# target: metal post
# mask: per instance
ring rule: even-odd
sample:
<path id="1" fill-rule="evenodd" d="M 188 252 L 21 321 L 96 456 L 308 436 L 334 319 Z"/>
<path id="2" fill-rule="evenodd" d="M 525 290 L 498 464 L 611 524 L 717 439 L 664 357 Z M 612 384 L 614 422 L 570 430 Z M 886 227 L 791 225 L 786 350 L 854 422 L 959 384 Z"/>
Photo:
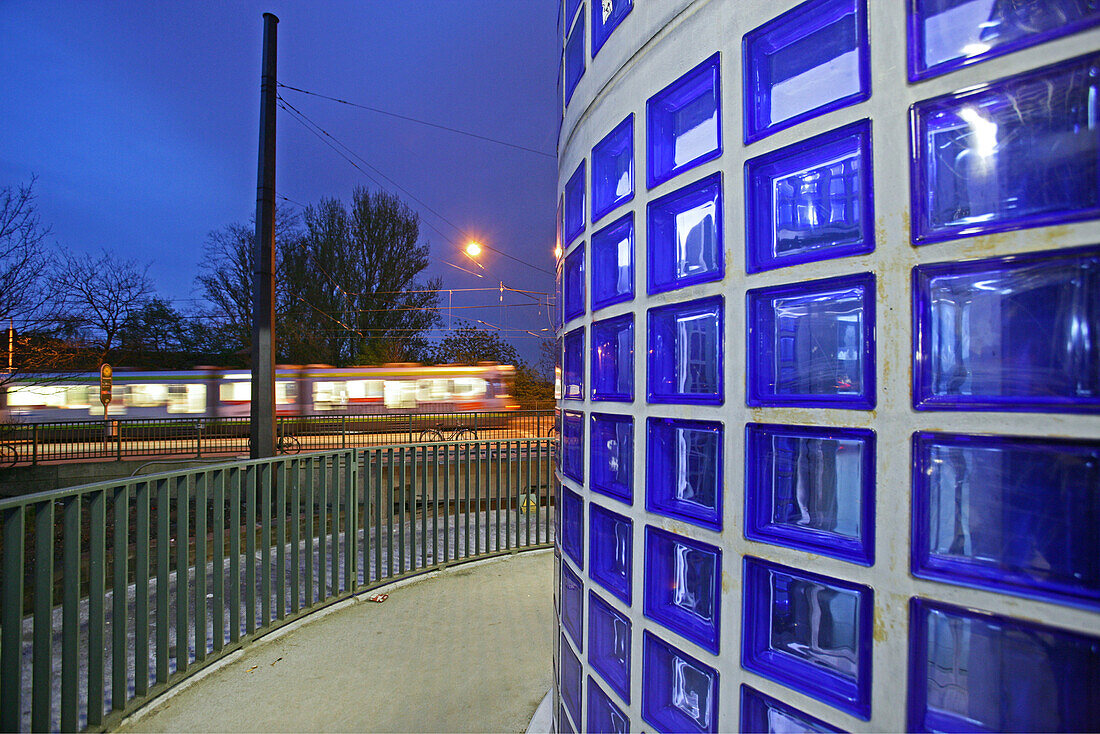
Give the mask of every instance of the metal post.
<path id="1" fill-rule="evenodd" d="M 270 13 L 264 13 L 264 41 L 261 101 L 256 230 L 254 249 L 251 406 L 250 429 L 252 458 L 267 458 L 275 455 L 274 341 L 275 201 L 276 83 L 276 46 L 278 17 Z"/>

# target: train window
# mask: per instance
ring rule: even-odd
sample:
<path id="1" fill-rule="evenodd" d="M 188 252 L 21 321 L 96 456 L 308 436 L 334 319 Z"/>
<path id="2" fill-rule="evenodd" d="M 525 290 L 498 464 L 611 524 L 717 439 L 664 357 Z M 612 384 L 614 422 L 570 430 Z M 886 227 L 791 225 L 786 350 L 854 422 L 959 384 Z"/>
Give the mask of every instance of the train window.
<path id="1" fill-rule="evenodd" d="M 206 400 L 207 390 L 204 384 L 188 384 L 186 385 L 167 385 L 167 413 L 204 413 L 206 409 Z"/>
<path id="2" fill-rule="evenodd" d="M 486 393 L 486 381 L 481 378 L 456 378 L 454 381 L 454 396 L 457 398 L 469 398 L 480 397 Z"/>
<path id="3" fill-rule="evenodd" d="M 219 385 L 219 397 L 222 402 L 250 402 L 251 396 L 251 386 L 250 381 L 236 381 L 223 383 Z"/>
<path id="4" fill-rule="evenodd" d="M 384 398 L 385 406 L 392 409 L 403 408 L 416 408 L 417 389 L 416 382 L 395 380 L 386 380 L 384 383 Z"/>
<path id="5" fill-rule="evenodd" d="M 133 407 L 158 407 L 164 405 L 168 400 L 170 386 L 163 384 L 137 384 L 129 386 L 128 394 L 124 396 L 127 405 Z"/>

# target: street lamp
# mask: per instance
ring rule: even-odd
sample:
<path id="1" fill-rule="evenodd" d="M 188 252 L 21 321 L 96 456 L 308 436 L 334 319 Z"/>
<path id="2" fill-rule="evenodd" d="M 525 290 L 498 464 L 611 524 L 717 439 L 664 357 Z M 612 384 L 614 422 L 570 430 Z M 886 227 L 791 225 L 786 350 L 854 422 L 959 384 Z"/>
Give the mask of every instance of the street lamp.
<path id="1" fill-rule="evenodd" d="M 466 246 L 465 250 L 466 254 L 471 257 L 475 257 L 479 255 L 482 250 L 481 246 L 476 242 L 472 241 Z"/>

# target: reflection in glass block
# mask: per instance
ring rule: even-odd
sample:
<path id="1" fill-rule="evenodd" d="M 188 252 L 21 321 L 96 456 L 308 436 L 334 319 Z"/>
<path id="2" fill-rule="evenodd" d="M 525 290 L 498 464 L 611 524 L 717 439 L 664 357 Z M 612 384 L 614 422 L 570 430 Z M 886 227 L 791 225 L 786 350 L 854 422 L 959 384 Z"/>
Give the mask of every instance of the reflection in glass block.
<path id="1" fill-rule="evenodd" d="M 562 457 L 562 473 L 579 482 L 583 482 L 584 472 L 584 413 L 575 411 L 564 411 L 562 419 L 561 445 Z"/>
<path id="2" fill-rule="evenodd" d="M 564 53 L 564 71 L 565 105 L 569 104 L 574 91 L 585 71 L 586 62 L 585 57 L 585 29 L 586 21 L 583 12 L 577 18 L 567 38 Z"/>
<path id="3" fill-rule="evenodd" d="M 585 163 L 583 159 L 565 185 L 564 196 L 563 227 L 565 245 L 568 246 L 585 229 Z"/>
<path id="4" fill-rule="evenodd" d="M 593 678 L 588 677 L 588 695 L 587 702 L 588 710 L 586 731 L 592 734 L 628 734 L 630 730 L 630 721 L 622 711 L 614 704 L 610 698 L 595 682 Z"/>
<path id="5" fill-rule="evenodd" d="M 913 242 L 917 245 L 986 233 L 1100 217 L 1100 130 L 1096 123 L 1100 110 L 1097 93 L 1100 82 L 1100 55 L 1080 58 L 988 84 L 973 90 L 919 102 L 911 109 L 915 158 L 912 162 Z"/>
<path id="6" fill-rule="evenodd" d="M 561 497 L 561 545 L 563 550 L 579 568 L 584 569 L 583 549 L 584 545 L 583 510 L 583 501 L 580 495 L 563 486 Z"/>
<path id="7" fill-rule="evenodd" d="M 717 173 L 649 203 L 648 208 L 648 290 L 650 294 L 666 291 L 698 283 L 720 280 L 724 274 L 720 174 Z"/>
<path id="8" fill-rule="evenodd" d="M 718 422 L 649 418 L 647 422 L 648 432 L 646 462 L 646 510 L 674 517 L 715 530 L 722 530 L 722 424 Z"/>
<path id="9" fill-rule="evenodd" d="M 591 0 L 592 14 L 592 47 L 591 54 L 594 59 L 598 52 L 614 30 L 630 12 L 633 6 L 633 0 Z"/>
<path id="10" fill-rule="evenodd" d="M 634 194 L 633 140 L 633 125 L 634 117 L 631 113 L 592 149 L 592 221 L 595 222 L 608 212 L 632 199 Z"/>
<path id="11" fill-rule="evenodd" d="M 648 155 L 647 181 L 650 188 L 704 162 L 721 155 L 721 127 L 719 119 L 720 80 L 719 54 L 715 54 L 649 99 L 647 105 Z"/>
<path id="12" fill-rule="evenodd" d="M 913 271 L 915 336 L 913 400 L 917 409 L 957 409 L 1038 410 L 1058 412 L 1091 412 L 1100 408 L 1100 306 L 1100 248 L 1092 247 L 979 261 L 918 266 Z"/>
<path id="13" fill-rule="evenodd" d="M 580 327 L 566 334 L 564 338 L 563 373 L 563 398 L 569 400 L 583 400 L 584 394 L 584 328 Z"/>
<path id="14" fill-rule="evenodd" d="M 568 633 L 579 650 L 583 650 L 583 633 L 582 629 L 583 617 L 583 585 L 581 579 L 574 574 L 566 564 L 561 564 L 561 612 L 562 626 Z"/>
<path id="15" fill-rule="evenodd" d="M 716 547 L 647 525 L 645 546 L 644 614 L 716 654 L 720 646 L 721 551 Z"/>
<path id="16" fill-rule="evenodd" d="M 565 635 L 560 635 L 560 674 L 561 678 L 559 689 L 561 700 L 574 722 L 580 721 L 582 685 L 582 670 L 580 661 L 566 640 Z"/>
<path id="17" fill-rule="evenodd" d="M 712 297 L 648 310 L 648 346 L 649 350 L 648 399 L 650 403 L 678 403 L 719 404 L 723 402 L 722 364 L 723 342 L 722 321 L 724 300 L 720 297 Z"/>
<path id="18" fill-rule="evenodd" d="M 564 704 L 559 708 L 558 731 L 562 734 L 575 734 L 575 731 L 569 721 L 566 714 Z"/>
<path id="19" fill-rule="evenodd" d="M 625 314 L 622 316 L 602 321 L 593 322 L 592 327 L 591 375 L 592 381 L 592 400 L 633 401 L 634 395 L 634 314 Z"/>
<path id="20" fill-rule="evenodd" d="M 746 271 L 755 272 L 806 262 L 843 257 L 870 252 L 874 249 L 873 187 L 871 181 L 871 126 L 869 120 L 863 120 L 747 161 L 745 167 L 747 205 L 746 210 Z"/>
<path id="21" fill-rule="evenodd" d="M 632 211 L 591 236 L 592 253 L 591 275 L 592 285 L 592 306 L 593 310 L 624 301 L 632 300 L 634 296 L 634 235 L 633 214 Z"/>
<path id="22" fill-rule="evenodd" d="M 1095 730 L 1100 719 L 1100 638 L 922 599 L 913 598 L 910 603 L 909 731 L 1021 731 L 1070 732 Z"/>
<path id="23" fill-rule="evenodd" d="M 870 566 L 874 561 L 874 526 L 875 434 L 867 429 L 755 424 L 746 425 L 746 503 L 745 536 L 751 539 L 819 553 Z"/>
<path id="24" fill-rule="evenodd" d="M 740 731 L 744 733 L 792 734 L 796 732 L 816 732 L 829 733 L 842 731 L 785 703 L 760 692 L 742 683 L 741 688 L 741 722 Z"/>
<path id="25" fill-rule="evenodd" d="M 875 278 L 871 273 L 753 290 L 746 293 L 748 317 L 748 373 L 746 402 L 751 406 L 793 406 L 859 408 L 868 409 L 875 407 L 874 322 Z"/>
<path id="26" fill-rule="evenodd" d="M 1100 442 L 926 433 L 921 432 L 913 437 L 913 574 L 923 577 L 1100 608 L 1100 494 Z"/>
<path id="27" fill-rule="evenodd" d="M 588 630 L 590 643 L 589 654 L 589 663 L 626 702 L 630 701 L 630 680 L 631 623 L 629 619 L 615 610 L 591 591 L 589 597 L 589 619 Z"/>
<path id="28" fill-rule="evenodd" d="M 633 504 L 633 417 L 627 416 L 591 413 L 590 487 L 593 491 L 618 499 L 628 504 Z"/>
<path id="29" fill-rule="evenodd" d="M 562 312 L 564 307 L 563 288 L 563 265 L 560 259 L 555 268 L 555 307 L 552 314 L 553 324 L 555 331 L 564 323 Z"/>
<path id="30" fill-rule="evenodd" d="M 661 732 L 717 732 L 718 672 L 712 668 L 672 646 L 646 630 L 643 635 L 642 718 Z"/>
<path id="31" fill-rule="evenodd" d="M 764 25 L 746 34 L 743 43 L 745 75 L 744 86 L 744 135 L 746 144 L 803 121 L 864 100 L 870 96 L 870 82 L 866 0 L 809 0 Z"/>
<path id="32" fill-rule="evenodd" d="M 585 255 L 584 243 L 582 242 L 564 258 L 563 273 L 564 320 L 566 321 L 584 314 L 585 310 L 585 269 L 584 265 Z"/>
<path id="33" fill-rule="evenodd" d="M 909 4 L 909 79 L 913 81 L 945 73 L 950 70 L 1078 32 L 1100 23 L 1100 4 L 1078 0 L 1043 0 L 1039 2 L 1006 2 L 998 0 L 913 0 Z"/>
<path id="34" fill-rule="evenodd" d="M 744 560 L 743 596 L 744 614 L 742 657 L 744 667 L 819 699 L 861 718 L 869 719 L 870 709 L 872 590 L 867 587 L 802 571 L 746 556 Z"/>
<path id="35" fill-rule="evenodd" d="M 632 602 L 632 569 L 633 521 L 594 503 L 590 503 L 590 559 L 589 576 L 629 606 Z M 629 693 L 624 693 L 624 698 L 629 699 Z"/>

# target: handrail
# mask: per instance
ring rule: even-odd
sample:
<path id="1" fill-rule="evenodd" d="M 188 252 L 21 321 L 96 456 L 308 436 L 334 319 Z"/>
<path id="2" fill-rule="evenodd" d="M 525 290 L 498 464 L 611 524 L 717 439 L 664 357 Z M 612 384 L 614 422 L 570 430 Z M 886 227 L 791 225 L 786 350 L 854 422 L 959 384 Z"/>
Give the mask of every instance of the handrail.
<path id="1" fill-rule="evenodd" d="M 511 439 L 389 445 L 236 462 L 117 480 L 0 500 L 0 730 L 96 730 L 111 726 L 149 700 L 229 652 L 315 610 L 390 581 L 469 560 L 547 546 L 552 540 L 551 439 Z"/>

